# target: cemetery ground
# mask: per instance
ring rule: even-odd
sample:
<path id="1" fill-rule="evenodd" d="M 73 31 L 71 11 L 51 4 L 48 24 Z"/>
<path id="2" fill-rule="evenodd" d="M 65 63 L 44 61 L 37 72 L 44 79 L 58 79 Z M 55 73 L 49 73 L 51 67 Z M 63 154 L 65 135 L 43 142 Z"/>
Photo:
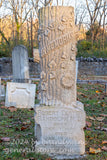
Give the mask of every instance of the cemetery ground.
<path id="1" fill-rule="evenodd" d="M 51 160 L 51 158 L 46 155 L 36 154 L 34 152 L 34 144 L 35 146 L 34 139 L 34 123 L 35 125 L 34 118 L 34 110 L 32 109 L 17 109 L 13 107 L 6 108 L 4 105 L 4 101 L 1 101 L 0 104 L 0 160 Z M 85 133 L 86 143 L 86 157 L 82 158 L 82 160 L 107 160 L 107 95 L 104 90 L 104 85 L 97 84 L 91 85 L 93 84 L 78 84 L 77 87 L 77 97 L 78 101 L 80 101 L 84 104 L 84 108 L 86 112 L 86 125 L 84 129 Z M 37 103 L 38 102 L 37 97 L 35 99 L 35 103 Z M 7 83 L 2 81 L 2 84 L 7 85 L 5 84 Z M 38 93 L 36 89 L 36 97 Z M 34 82 L 34 83 L 38 84 L 38 82 Z"/>

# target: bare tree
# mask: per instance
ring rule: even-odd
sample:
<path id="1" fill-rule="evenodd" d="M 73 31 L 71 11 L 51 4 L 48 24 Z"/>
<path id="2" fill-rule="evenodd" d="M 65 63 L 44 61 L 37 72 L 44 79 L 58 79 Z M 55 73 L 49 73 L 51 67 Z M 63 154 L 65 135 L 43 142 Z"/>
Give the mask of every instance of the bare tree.
<path id="1" fill-rule="evenodd" d="M 9 10 L 10 9 L 13 15 L 15 23 L 16 29 L 16 38 L 17 44 L 19 40 L 20 30 L 21 27 L 27 18 L 27 17 L 32 9 L 31 5 L 30 8 L 27 4 L 27 9 L 25 13 L 26 4 L 29 2 L 26 0 L 8 0 L 10 6 Z"/>
<path id="2" fill-rule="evenodd" d="M 80 3 L 76 1 L 75 2 L 75 24 L 78 25 L 79 25 L 79 31 L 81 27 L 81 25 L 85 23 L 84 20 L 85 19 L 87 10 L 85 4 L 84 3 Z"/>
<path id="3" fill-rule="evenodd" d="M 10 44 L 4 33 L 2 29 L 1 24 L 0 25 L 0 34 L 2 37 L 6 42 L 9 47 L 10 47 Z M 0 9 L 1 9 L 4 2 L 4 0 L 0 0 Z M 2 18 L 4 17 L 0 18 L 0 23 L 3 23 L 2 22 Z"/>
<path id="4" fill-rule="evenodd" d="M 96 40 L 96 39 L 98 35 L 102 25 L 102 20 L 104 23 L 103 22 L 103 26 L 105 22 L 105 18 L 106 14 L 105 15 L 106 9 L 106 5 L 107 1 L 105 0 L 86 0 L 87 9 L 89 14 L 90 22 L 89 26 L 90 25 L 91 36 L 92 38 L 91 37 L 92 41 L 92 47 L 93 45 L 93 41 Z M 95 32 L 95 25 L 97 21 L 97 27 Z M 104 26 L 103 27 L 104 29 Z"/>

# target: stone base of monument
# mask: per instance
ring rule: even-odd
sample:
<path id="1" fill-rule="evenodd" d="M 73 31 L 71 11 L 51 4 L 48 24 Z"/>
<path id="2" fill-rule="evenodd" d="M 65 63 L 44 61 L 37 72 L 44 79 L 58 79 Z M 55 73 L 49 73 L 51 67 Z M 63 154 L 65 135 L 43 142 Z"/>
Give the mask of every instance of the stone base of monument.
<path id="1" fill-rule="evenodd" d="M 21 83 L 8 82 L 7 84 L 6 91 L 5 106 L 9 107 L 12 106 L 16 107 L 17 108 L 34 108 L 35 100 L 36 85 L 35 84 Z"/>
<path id="2" fill-rule="evenodd" d="M 85 154 L 85 138 L 83 129 L 85 125 L 85 114 L 83 104 L 79 102 L 77 102 L 76 105 L 68 106 L 36 106 L 35 111 L 35 123 L 36 121 L 35 128 L 36 143 L 35 150 L 37 152 L 39 152 L 43 154 L 47 154 L 51 156 L 52 157 L 59 159 L 68 158 L 75 158 Z"/>

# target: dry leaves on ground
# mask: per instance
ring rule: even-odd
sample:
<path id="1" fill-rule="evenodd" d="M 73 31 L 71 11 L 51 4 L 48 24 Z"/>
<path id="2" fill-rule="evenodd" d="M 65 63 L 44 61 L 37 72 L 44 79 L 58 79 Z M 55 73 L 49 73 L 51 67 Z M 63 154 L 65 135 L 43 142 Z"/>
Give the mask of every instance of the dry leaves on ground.
<path id="1" fill-rule="evenodd" d="M 86 125 L 87 127 L 91 127 L 92 125 L 92 123 L 87 121 L 86 120 Z"/>
<path id="2" fill-rule="evenodd" d="M 104 145 L 101 149 L 107 152 L 107 147 L 105 146 Z"/>
<path id="3" fill-rule="evenodd" d="M 17 110 L 17 108 L 13 106 L 7 108 L 11 111 L 10 112 L 18 111 Z"/>
<path id="4" fill-rule="evenodd" d="M 94 154 L 96 154 L 101 153 L 101 149 L 99 147 L 98 149 L 92 148 L 90 146 L 89 151 L 89 153 Z"/>
<path id="5" fill-rule="evenodd" d="M 5 142 L 9 142 L 10 140 L 10 138 L 8 137 L 4 137 L 0 138 L 1 141 Z"/>
<path id="6" fill-rule="evenodd" d="M 102 144 L 107 144 L 107 140 L 103 140 L 105 141 L 102 141 Z"/>

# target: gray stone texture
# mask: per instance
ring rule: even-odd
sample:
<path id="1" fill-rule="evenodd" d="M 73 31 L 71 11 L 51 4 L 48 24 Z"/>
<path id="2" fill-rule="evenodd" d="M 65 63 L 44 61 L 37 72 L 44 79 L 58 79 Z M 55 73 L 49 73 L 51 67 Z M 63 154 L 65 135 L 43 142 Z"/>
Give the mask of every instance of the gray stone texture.
<path id="1" fill-rule="evenodd" d="M 21 83 L 7 82 L 6 92 L 5 105 L 7 107 L 13 106 L 17 108 L 34 108 L 35 99 L 36 85 L 34 84 L 25 83 Z"/>
<path id="2" fill-rule="evenodd" d="M 13 77 L 13 81 L 16 82 L 25 82 L 29 81 L 29 71 L 28 56 L 28 52 L 25 46 L 21 45 L 20 45 L 18 46 L 17 46 L 13 49 L 12 54 L 12 61 Z"/>
<path id="3" fill-rule="evenodd" d="M 79 60 L 78 75 L 78 79 L 82 76 L 86 75 L 86 77 L 91 75 L 96 76 L 107 76 L 107 60 L 105 59 L 104 58 L 102 62 L 95 61 L 97 60 L 95 59 L 94 58 L 92 62 L 88 62 L 86 58 L 85 59 L 84 57 L 82 62 L 81 58 L 77 58 L 78 62 Z M 0 76 L 11 76 L 12 78 L 12 59 L 10 58 L 0 58 Z M 39 78 L 40 76 L 40 63 L 35 63 L 32 58 L 29 58 L 29 71 L 30 77 L 35 77 Z"/>
<path id="4" fill-rule="evenodd" d="M 1 77 L 0 80 L 0 101 L 5 99 L 5 89 L 4 85 L 1 85 Z"/>

